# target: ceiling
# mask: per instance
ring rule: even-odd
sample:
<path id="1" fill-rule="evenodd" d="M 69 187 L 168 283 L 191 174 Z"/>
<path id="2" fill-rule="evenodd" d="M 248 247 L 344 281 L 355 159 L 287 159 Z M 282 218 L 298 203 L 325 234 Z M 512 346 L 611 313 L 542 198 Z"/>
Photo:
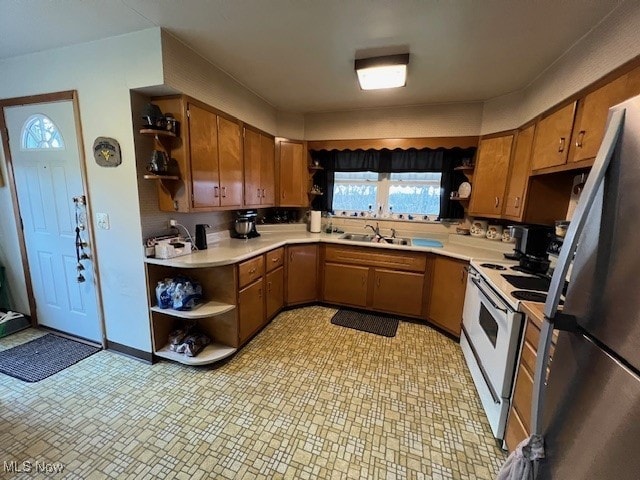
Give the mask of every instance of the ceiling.
<path id="1" fill-rule="evenodd" d="M 157 26 L 162 27 L 279 110 L 304 113 L 390 106 L 482 101 L 524 88 L 620 4 L 620 0 L 449 0 L 184 0 L 180 1 L 156 0 L 0 0 L 0 59 L 108 37 Z M 400 89 L 364 92 L 359 89 L 353 67 L 354 59 L 374 54 L 411 52 L 407 86 Z"/>

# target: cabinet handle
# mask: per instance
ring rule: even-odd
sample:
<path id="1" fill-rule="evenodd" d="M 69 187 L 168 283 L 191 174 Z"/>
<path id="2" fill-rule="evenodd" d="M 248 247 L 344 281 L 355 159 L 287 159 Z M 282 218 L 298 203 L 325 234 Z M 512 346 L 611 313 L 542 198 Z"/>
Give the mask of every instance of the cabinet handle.
<path id="1" fill-rule="evenodd" d="M 376 280 L 376 284 L 378 288 L 379 287 L 381 286 L 381 280 L 379 276 Z"/>
<path id="2" fill-rule="evenodd" d="M 260 198 L 261 197 L 260 193 L 260 189 L 258 187 L 257 192 L 257 198 Z"/>
<path id="3" fill-rule="evenodd" d="M 219 197 L 219 187 L 217 186 L 215 187 L 214 188 L 214 197 L 217 198 Z"/>
<path id="4" fill-rule="evenodd" d="M 520 204 L 520 197 L 516 196 L 515 199 L 514 209 L 515 208 L 519 208 Z"/>
<path id="5" fill-rule="evenodd" d="M 226 187 L 222 187 L 222 197 L 225 198 L 226 198 L 226 188 L 228 187 L 224 186 Z"/>
<path id="6" fill-rule="evenodd" d="M 584 137 L 586 132 L 585 130 L 580 130 L 576 139 L 575 146 L 579 148 L 582 148 L 583 146 Z"/>
<path id="7" fill-rule="evenodd" d="M 293 256 L 293 251 L 291 251 L 289 257 L 289 261 L 292 262 L 294 257 Z"/>
<path id="8" fill-rule="evenodd" d="M 263 287 L 259 288 L 258 293 L 259 298 L 262 298 L 262 288 Z"/>
<path id="9" fill-rule="evenodd" d="M 561 137 L 559 143 L 558 152 L 560 153 L 564 151 L 565 145 L 565 137 Z"/>
<path id="10" fill-rule="evenodd" d="M 465 279 L 465 275 L 466 273 L 467 267 L 463 267 L 461 270 L 461 283 L 464 283 Z"/>
<path id="11" fill-rule="evenodd" d="M 287 198 L 286 197 L 286 193 L 287 192 L 283 191 L 281 196 L 282 196 L 283 199 Z"/>
<path id="12" fill-rule="evenodd" d="M 272 282 L 268 282 L 267 287 L 268 285 L 268 292 L 271 292 L 272 290 Z"/>
<path id="13" fill-rule="evenodd" d="M 366 276 L 363 276 L 362 279 L 362 285 L 364 286 L 366 283 Z"/>
<path id="14" fill-rule="evenodd" d="M 280 258 L 278 257 L 274 257 L 272 260 L 273 263 L 276 263 L 280 261 Z"/>
<path id="15" fill-rule="evenodd" d="M 263 187 L 262 192 L 262 198 L 265 198 L 265 190 Z"/>
<path id="16" fill-rule="evenodd" d="M 256 273 L 257 269 L 255 267 L 249 270 L 249 274 L 251 274 L 251 275 L 255 273 Z"/>
<path id="17" fill-rule="evenodd" d="M 499 206 L 499 198 L 497 195 L 495 198 L 495 208 L 498 208 Z"/>

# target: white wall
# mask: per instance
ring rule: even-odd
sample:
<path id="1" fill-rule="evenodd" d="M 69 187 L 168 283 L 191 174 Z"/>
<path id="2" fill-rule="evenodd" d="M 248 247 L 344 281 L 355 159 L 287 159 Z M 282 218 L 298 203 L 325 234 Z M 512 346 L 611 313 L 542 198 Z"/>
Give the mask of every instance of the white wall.
<path id="1" fill-rule="evenodd" d="M 616 68 L 640 54 L 640 3 L 636 0 L 628 0 L 622 4 L 571 48 L 551 66 L 537 78 L 524 90 L 490 100 L 485 103 L 482 125 L 483 134 L 516 128 L 566 98 L 597 80 Z"/>
<path id="2" fill-rule="evenodd" d="M 161 84 L 163 80 L 160 29 L 152 29 L 117 37 L 33 54 L 0 61 L 0 98 L 7 98 L 74 89 L 78 91 L 88 177 L 90 206 L 93 212 L 107 212 L 110 216 L 111 230 L 95 230 L 108 340 L 151 352 L 142 245 L 129 89 Z M 8 188 L 0 188 L 0 227 L 5 254 L 13 270 L 12 285 L 14 294 L 21 299 L 17 306 L 24 311 L 26 297 L 17 248 L 16 231 Z M 108 136 L 117 139 L 121 144 L 123 164 L 116 168 L 102 168 L 94 162 L 91 149 L 96 136 Z M 4 169 L 5 160 L 2 156 L 0 163 Z"/>
<path id="3" fill-rule="evenodd" d="M 358 110 L 337 112 L 306 114 L 304 120 L 305 140 L 393 138 L 412 137 L 430 137 L 478 135 L 481 126 L 483 105 L 479 103 L 446 104 Z"/>

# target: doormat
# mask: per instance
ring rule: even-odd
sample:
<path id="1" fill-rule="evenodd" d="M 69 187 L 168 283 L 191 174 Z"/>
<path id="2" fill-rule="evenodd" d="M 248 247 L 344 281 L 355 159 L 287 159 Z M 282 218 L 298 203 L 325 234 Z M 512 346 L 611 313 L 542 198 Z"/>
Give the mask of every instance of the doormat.
<path id="1" fill-rule="evenodd" d="M 101 350 L 100 348 L 78 342 L 51 334 L 47 334 L 34 340 L 0 352 L 0 372 L 26 382 L 37 382 L 57 373 Z"/>
<path id="2" fill-rule="evenodd" d="M 354 329 L 387 337 L 395 337 L 399 324 L 399 320 L 394 318 L 351 310 L 345 310 L 341 309 L 331 319 L 332 324 Z"/>

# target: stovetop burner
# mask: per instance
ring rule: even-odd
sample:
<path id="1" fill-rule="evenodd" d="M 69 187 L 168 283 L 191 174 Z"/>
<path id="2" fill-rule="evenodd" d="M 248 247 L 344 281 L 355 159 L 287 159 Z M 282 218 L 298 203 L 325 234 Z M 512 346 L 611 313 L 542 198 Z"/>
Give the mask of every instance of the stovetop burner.
<path id="1" fill-rule="evenodd" d="M 496 270 L 507 270 L 505 269 L 507 268 L 502 265 L 495 264 L 489 263 L 484 263 L 480 265 L 481 267 Z"/>
<path id="2" fill-rule="evenodd" d="M 537 292 L 524 290 L 517 290 L 510 293 L 513 297 L 519 300 L 527 301 L 540 302 L 546 302 L 546 293 Z"/>

